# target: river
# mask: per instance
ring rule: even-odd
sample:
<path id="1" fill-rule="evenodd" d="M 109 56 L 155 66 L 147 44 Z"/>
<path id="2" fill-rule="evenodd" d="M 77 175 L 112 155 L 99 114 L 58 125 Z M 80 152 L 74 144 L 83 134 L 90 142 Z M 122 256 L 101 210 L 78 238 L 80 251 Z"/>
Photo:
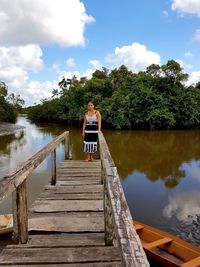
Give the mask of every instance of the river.
<path id="1" fill-rule="evenodd" d="M 125 195 L 132 214 L 133 218 L 144 223 L 176 235 L 194 244 L 200 246 L 200 130 L 160 131 L 137 131 L 129 130 L 125 131 L 107 130 L 102 130 L 107 141 L 111 154 L 118 169 Z M 17 124 L 27 127 L 23 131 L 7 136 L 0 136 L 0 180 L 5 175 L 15 169 L 16 166 L 26 160 L 43 147 L 54 138 L 66 130 L 70 130 L 70 149 L 73 159 L 84 159 L 85 155 L 82 151 L 82 146 L 81 129 L 65 127 L 64 125 L 50 124 L 39 124 L 31 123 L 26 117 L 22 116 L 18 118 Z M 28 205 L 30 206 L 40 193 L 48 182 L 50 175 L 50 157 L 48 157 L 34 172 L 28 179 Z M 11 205 L 11 197 L 9 197 L 0 204 L 0 213 L 12 212 Z M 64 158 L 62 144 L 57 148 L 57 165 Z"/>

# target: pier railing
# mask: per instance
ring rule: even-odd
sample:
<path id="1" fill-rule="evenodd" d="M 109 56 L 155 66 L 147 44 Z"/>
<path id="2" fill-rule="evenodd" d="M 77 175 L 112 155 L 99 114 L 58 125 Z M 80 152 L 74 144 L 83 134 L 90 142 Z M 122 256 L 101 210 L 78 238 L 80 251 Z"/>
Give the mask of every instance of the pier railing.
<path id="1" fill-rule="evenodd" d="M 51 154 L 51 184 L 54 185 L 56 184 L 56 148 L 60 143 L 64 141 L 65 155 L 66 160 L 69 156 L 69 133 L 67 130 L 51 142 L 30 158 L 25 162 L 20 165 L 10 174 L 4 177 L 0 182 L 0 203 L 5 198 L 12 192 L 13 217 L 14 238 L 20 242 L 18 243 L 26 243 L 28 239 L 28 227 L 27 204 L 26 180 L 29 175 L 42 163 L 49 154 Z"/>
<path id="2" fill-rule="evenodd" d="M 98 133 L 100 157 L 102 164 L 102 178 L 104 186 L 104 194 L 105 232 L 105 237 L 106 245 L 114 245 L 116 240 L 117 241 L 121 255 L 122 262 L 123 266 L 147 267 L 149 265 L 140 240 L 134 228 L 133 227 L 132 218 L 121 184 L 117 169 L 112 158 L 105 139 L 102 132 Z"/>

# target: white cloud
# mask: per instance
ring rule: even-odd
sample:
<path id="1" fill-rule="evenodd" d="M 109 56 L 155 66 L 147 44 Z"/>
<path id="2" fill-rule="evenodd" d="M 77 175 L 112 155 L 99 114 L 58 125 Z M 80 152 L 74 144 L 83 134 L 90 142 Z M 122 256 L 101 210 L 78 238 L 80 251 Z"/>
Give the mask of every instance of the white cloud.
<path id="1" fill-rule="evenodd" d="M 192 72 L 189 76 L 189 78 L 187 82 L 186 81 L 186 86 L 194 85 L 199 82 L 200 82 L 200 71 L 196 71 Z"/>
<path id="2" fill-rule="evenodd" d="M 14 89 L 19 88 L 28 80 L 28 71 L 31 70 L 36 72 L 42 69 L 43 65 L 42 56 L 42 51 L 40 47 L 36 45 L 26 45 L 28 46 L 23 46 L 13 47 L 15 46 L 7 47 L 0 47 L 0 79 L 7 83 L 10 89 Z"/>
<path id="3" fill-rule="evenodd" d="M 187 57 L 192 57 L 194 55 L 189 51 L 188 51 L 184 53 L 184 56 Z"/>
<path id="4" fill-rule="evenodd" d="M 102 65 L 100 61 L 96 60 L 91 60 L 90 59 L 89 64 L 91 64 L 94 69 L 101 69 L 102 67 Z"/>
<path id="5" fill-rule="evenodd" d="M 163 213 L 166 217 L 170 218 L 173 216 L 175 216 L 178 220 L 183 221 L 187 220 L 189 216 L 195 216 L 200 214 L 200 195 L 198 191 L 195 191 L 191 192 L 186 192 L 180 193 L 174 196 L 168 198 L 168 205 L 164 208 Z"/>
<path id="6" fill-rule="evenodd" d="M 191 64 L 187 64 L 181 60 L 177 59 L 176 62 L 179 63 L 181 68 L 186 69 L 192 69 L 193 66 Z"/>
<path id="7" fill-rule="evenodd" d="M 43 66 L 43 62 L 41 58 L 42 56 L 42 52 L 41 48 L 37 45 L 29 45 L 25 46 L 22 46 L 0 47 L 0 69 L 3 69 L 15 67 L 19 67 L 23 69 L 31 70 L 36 71 L 40 70 Z"/>
<path id="8" fill-rule="evenodd" d="M 184 171 L 186 175 L 189 179 L 193 179 L 199 182 L 200 182 L 200 161 L 198 161 L 194 160 L 190 162 L 186 162 L 181 165 L 180 170 Z"/>
<path id="9" fill-rule="evenodd" d="M 84 31 L 86 24 L 94 22 L 94 17 L 87 15 L 84 5 L 80 0 L 37 0 L 0 0 L 0 26 L 1 24 L 0 33 L 0 45 L 4 46 L 34 44 L 58 44 L 62 46 L 66 46 L 85 45 Z"/>
<path id="10" fill-rule="evenodd" d="M 114 54 L 108 55 L 106 58 L 107 61 L 117 67 L 118 67 L 123 64 L 125 65 L 134 72 L 142 71 L 142 70 L 146 69 L 146 67 L 154 63 L 155 64 L 160 64 L 160 56 L 156 53 L 147 49 L 146 46 L 142 45 L 138 43 L 133 43 L 130 45 L 116 48 Z"/>
<path id="11" fill-rule="evenodd" d="M 71 57 L 67 59 L 66 62 L 67 66 L 71 67 L 75 67 L 75 62 L 73 58 Z"/>
<path id="12" fill-rule="evenodd" d="M 193 39 L 193 40 L 198 41 L 200 41 L 200 29 L 197 29 L 195 32 Z"/>
<path id="13" fill-rule="evenodd" d="M 198 0 L 173 0 L 172 5 L 172 9 L 173 11 L 177 10 L 182 15 L 187 13 L 190 14 L 194 14 L 198 16 L 200 16 L 200 1 Z"/>
<path id="14" fill-rule="evenodd" d="M 32 105 L 35 103 L 41 102 L 40 101 L 40 100 L 45 98 L 49 98 L 52 94 L 51 94 L 54 87 L 56 90 L 57 86 L 58 88 L 57 81 L 47 81 L 43 82 L 35 81 L 29 81 L 31 82 L 27 82 L 22 89 L 22 97 L 28 105 Z"/>

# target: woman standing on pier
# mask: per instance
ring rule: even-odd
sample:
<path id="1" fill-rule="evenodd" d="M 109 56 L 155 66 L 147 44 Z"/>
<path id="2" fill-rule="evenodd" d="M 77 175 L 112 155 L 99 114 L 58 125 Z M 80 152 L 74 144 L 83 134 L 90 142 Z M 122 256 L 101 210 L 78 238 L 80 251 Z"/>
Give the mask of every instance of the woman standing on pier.
<path id="1" fill-rule="evenodd" d="M 82 137 L 84 138 L 83 145 L 83 150 L 86 154 L 87 152 L 87 161 L 93 161 L 93 156 L 91 155 L 97 151 L 98 130 L 99 131 L 101 131 L 101 116 L 100 112 L 95 109 L 94 105 L 91 101 L 87 103 L 87 107 L 88 111 L 84 114 L 84 119 L 82 133 Z"/>

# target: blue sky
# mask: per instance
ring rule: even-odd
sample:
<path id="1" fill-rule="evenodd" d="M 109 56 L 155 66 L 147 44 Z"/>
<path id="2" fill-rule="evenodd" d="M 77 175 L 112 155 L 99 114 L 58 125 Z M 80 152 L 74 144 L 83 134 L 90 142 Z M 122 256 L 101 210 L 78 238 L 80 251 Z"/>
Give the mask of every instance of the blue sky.
<path id="1" fill-rule="evenodd" d="M 144 0 L 125 0 L 109 1 L 103 0 L 99 1 L 89 0 L 38 0 L 32 1 L 0 0 L 0 24 L 5 27 L 0 32 L 0 79 L 5 81 L 9 85 L 9 90 L 20 94 L 25 100 L 27 105 L 39 102 L 43 98 L 50 97 L 52 89 L 63 76 L 70 77 L 74 74 L 78 77 L 83 76 L 91 77 L 92 72 L 97 68 L 104 66 L 110 69 L 124 64 L 134 72 L 145 69 L 151 63 L 164 64 L 170 59 L 177 60 L 190 76 L 188 84 L 197 83 L 200 79 L 200 0 L 156 0 L 152 1 Z"/>

